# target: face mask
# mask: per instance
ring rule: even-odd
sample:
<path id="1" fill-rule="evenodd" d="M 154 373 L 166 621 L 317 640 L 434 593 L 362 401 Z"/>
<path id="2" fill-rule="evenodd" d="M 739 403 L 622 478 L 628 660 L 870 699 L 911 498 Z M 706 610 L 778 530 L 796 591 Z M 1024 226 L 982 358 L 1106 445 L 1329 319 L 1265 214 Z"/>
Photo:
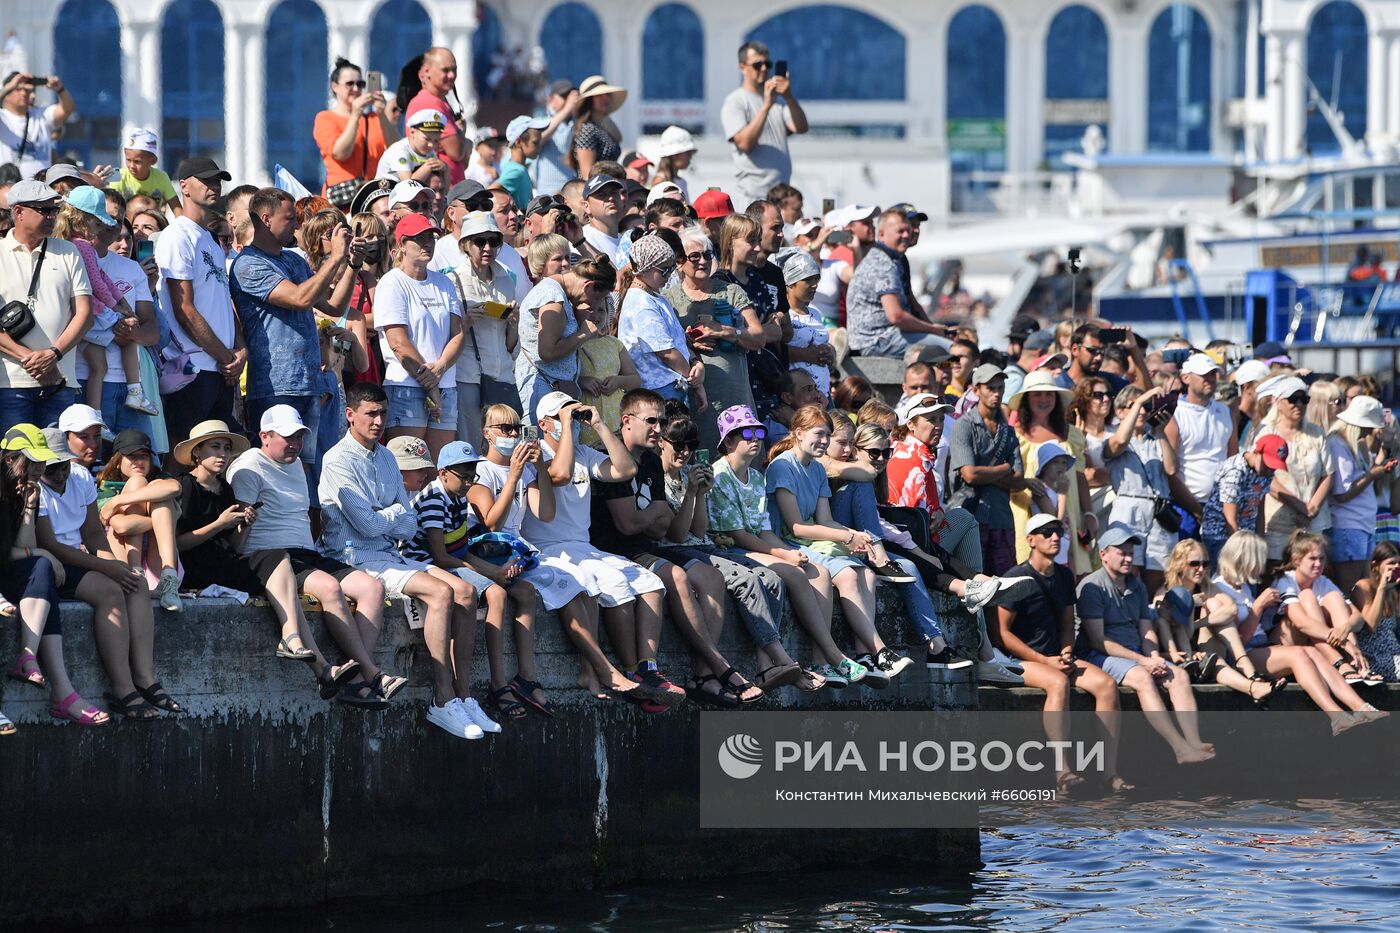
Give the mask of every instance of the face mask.
<path id="1" fill-rule="evenodd" d="M 493 443 L 496 450 L 503 455 L 510 456 L 514 451 L 520 442 L 520 438 L 516 437 L 497 438 Z"/>
<path id="2" fill-rule="evenodd" d="M 551 434 L 552 439 L 557 442 L 562 441 L 562 422 L 556 422 Z M 574 424 L 572 427 L 572 433 L 575 443 L 577 443 L 580 435 L 580 425 Z"/>

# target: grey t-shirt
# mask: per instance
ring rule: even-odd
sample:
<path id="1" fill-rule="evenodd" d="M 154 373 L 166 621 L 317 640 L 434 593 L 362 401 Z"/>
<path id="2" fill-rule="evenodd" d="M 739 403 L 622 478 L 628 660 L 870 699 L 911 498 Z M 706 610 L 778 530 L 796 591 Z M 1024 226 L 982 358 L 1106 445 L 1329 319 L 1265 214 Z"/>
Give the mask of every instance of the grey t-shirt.
<path id="1" fill-rule="evenodd" d="M 731 150 L 736 168 L 736 185 L 739 191 L 751 199 L 764 198 L 773 185 L 790 181 L 792 165 L 788 147 L 788 109 L 785 101 L 779 97 L 775 100 L 755 146 L 746 153 L 733 144 L 733 137 L 754 119 L 763 106 L 763 96 L 738 87 L 725 98 L 721 111 L 721 122 L 725 138 L 731 141 Z"/>
<path id="2" fill-rule="evenodd" d="M 1121 589 L 1113 583 L 1104 569 L 1100 568 L 1086 576 L 1080 583 L 1077 596 L 1077 614 L 1079 619 L 1099 618 L 1103 620 L 1103 631 L 1105 639 L 1113 641 L 1132 651 L 1142 652 L 1142 644 L 1139 621 L 1150 618 L 1150 610 L 1145 586 L 1137 577 L 1129 577 L 1125 582 L 1125 588 Z M 1082 654 L 1091 649 L 1082 627 L 1076 654 Z"/>
<path id="3" fill-rule="evenodd" d="M 947 469 L 952 491 L 947 503 L 951 507 L 960 507 L 970 511 L 979 524 L 992 529 L 1015 528 L 1010 506 L 1010 492 L 1002 486 L 991 484 L 974 485 L 961 480 L 960 469 L 964 466 L 993 466 L 1011 463 L 1013 475 L 1019 476 L 1024 474 L 1019 442 L 1014 431 L 1004 419 L 997 422 L 995 429 L 990 429 L 975 406 L 955 422 L 950 436 Z"/>
<path id="4" fill-rule="evenodd" d="M 311 536 L 309 519 L 310 501 L 305 469 L 299 459 L 289 464 L 280 464 L 270 459 L 258 447 L 242 453 L 228 468 L 227 477 L 237 501 L 248 504 L 265 503 L 250 529 L 243 547 L 244 553 L 277 548 L 316 550 Z"/>

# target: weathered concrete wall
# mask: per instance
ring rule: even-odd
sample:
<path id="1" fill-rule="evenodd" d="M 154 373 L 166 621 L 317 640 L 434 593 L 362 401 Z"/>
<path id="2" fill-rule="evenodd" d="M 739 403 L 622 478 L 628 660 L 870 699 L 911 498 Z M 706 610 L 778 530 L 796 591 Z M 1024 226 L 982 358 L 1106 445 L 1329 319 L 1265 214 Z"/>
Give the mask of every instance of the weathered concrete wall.
<path id="1" fill-rule="evenodd" d="M 538 664 L 542 682 L 562 708 L 552 721 L 534 715 L 478 742 L 455 740 L 424 721 L 428 661 L 423 643 L 393 612 L 378 650 L 381 665 L 410 677 L 412 685 L 387 712 L 366 714 L 320 700 L 304 665 L 274 659 L 275 630 L 268 612 L 223 601 L 198 601 L 180 615 L 159 614 L 156 673 L 189 713 L 150 724 L 124 723 L 89 730 L 48 720 L 45 693 L 10 680 L 0 685 L 0 707 L 21 726 L 17 735 L 0 740 L 0 926 L 24 920 L 66 921 L 247 910 L 364 894 L 432 892 L 487 879 L 531 891 L 867 862 L 893 852 L 941 866 L 975 866 L 980 852 L 975 830 L 923 831 L 834 839 L 809 832 L 698 830 L 697 711 L 688 705 L 652 717 L 621 701 L 597 702 L 575 689 L 576 659 L 552 615 L 540 615 Z M 969 708 L 977 701 L 970 683 L 934 683 L 920 662 L 887 690 L 851 689 L 808 695 L 789 687 L 765 704 L 797 707 Z M 107 688 L 92 643 L 90 613 L 78 604 L 64 609 L 67 657 L 75 685 L 93 701 Z M 892 645 L 918 642 L 900 607 L 882 590 L 881 629 Z M 678 681 L 690 667 L 668 627 L 661 663 Z M 752 646 L 730 626 L 725 643 L 740 670 L 753 674 Z M 806 657 L 806 647 L 788 618 L 783 641 Z M 478 647 L 478 696 L 485 696 L 484 643 Z"/>

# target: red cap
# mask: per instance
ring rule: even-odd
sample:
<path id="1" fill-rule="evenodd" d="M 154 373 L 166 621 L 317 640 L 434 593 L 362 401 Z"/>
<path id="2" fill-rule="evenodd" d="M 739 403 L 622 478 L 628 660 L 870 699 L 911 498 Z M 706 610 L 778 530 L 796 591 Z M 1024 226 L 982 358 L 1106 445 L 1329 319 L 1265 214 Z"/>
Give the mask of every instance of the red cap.
<path id="1" fill-rule="evenodd" d="M 1254 446 L 1254 450 L 1261 455 L 1264 465 L 1273 470 L 1286 470 L 1286 461 L 1289 451 L 1287 443 L 1280 435 L 1272 433 L 1261 436 L 1257 439 Z"/>
<path id="2" fill-rule="evenodd" d="M 401 219 L 396 226 L 394 232 L 395 243 L 401 242 L 404 238 L 418 235 L 426 231 L 431 231 L 439 235 L 444 232 L 428 218 L 418 213 L 410 213 Z"/>
<path id="3" fill-rule="evenodd" d="M 635 168 L 639 169 L 653 164 L 649 159 L 639 153 L 637 156 L 627 163 L 627 168 Z"/>
<path id="4" fill-rule="evenodd" d="M 698 218 L 704 220 L 725 216 L 735 213 L 733 203 L 728 195 L 718 190 L 707 190 L 696 198 L 693 204 L 694 209 Z"/>

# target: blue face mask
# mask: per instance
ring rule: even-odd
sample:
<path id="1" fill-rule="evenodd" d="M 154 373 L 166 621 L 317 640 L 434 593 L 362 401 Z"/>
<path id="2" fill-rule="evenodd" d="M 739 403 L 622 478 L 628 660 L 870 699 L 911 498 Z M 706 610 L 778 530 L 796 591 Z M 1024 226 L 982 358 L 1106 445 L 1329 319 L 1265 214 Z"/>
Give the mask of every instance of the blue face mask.
<path id="1" fill-rule="evenodd" d="M 512 454 L 520 442 L 520 438 L 516 437 L 506 437 L 493 440 L 493 445 L 498 452 L 508 457 Z"/>
<path id="2" fill-rule="evenodd" d="M 562 441 L 562 422 L 556 421 L 551 434 L 552 439 L 557 442 Z M 575 444 L 579 441 L 580 425 L 574 424 L 572 427 L 572 433 Z"/>

